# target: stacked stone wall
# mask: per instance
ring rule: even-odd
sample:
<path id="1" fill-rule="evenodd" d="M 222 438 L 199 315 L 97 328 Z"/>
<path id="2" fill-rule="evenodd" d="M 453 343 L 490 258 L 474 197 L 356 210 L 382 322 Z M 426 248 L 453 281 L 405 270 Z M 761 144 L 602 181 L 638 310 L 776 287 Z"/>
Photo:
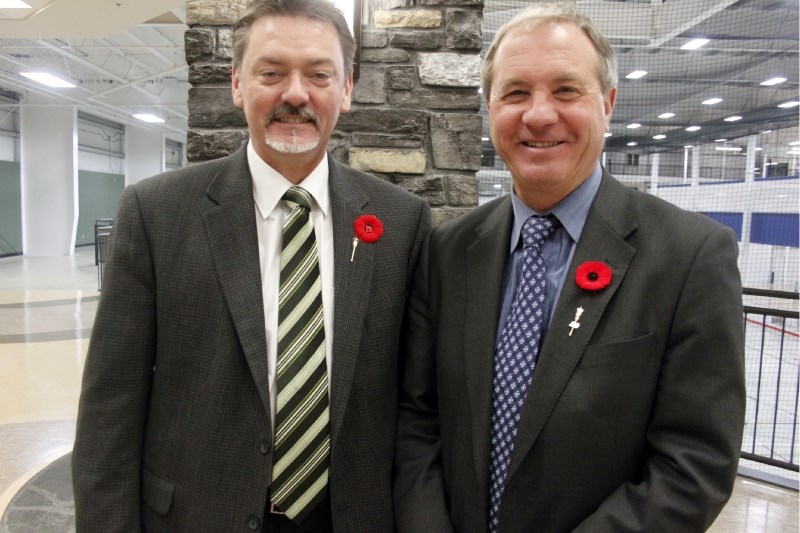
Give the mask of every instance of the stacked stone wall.
<path id="1" fill-rule="evenodd" d="M 477 206 L 478 184 L 475 174 L 480 168 L 482 123 L 479 94 L 482 0 L 364 0 L 357 81 L 354 89 L 352 111 L 341 115 L 328 147 L 335 158 L 352 166 L 378 175 L 426 199 L 433 209 L 436 224 Z M 191 86 L 189 97 L 189 127 L 187 152 L 190 163 L 224 156 L 236 150 L 248 138 L 244 113 L 232 104 L 230 84 L 231 26 L 247 0 L 186 0 L 188 30 L 184 39 Z"/>

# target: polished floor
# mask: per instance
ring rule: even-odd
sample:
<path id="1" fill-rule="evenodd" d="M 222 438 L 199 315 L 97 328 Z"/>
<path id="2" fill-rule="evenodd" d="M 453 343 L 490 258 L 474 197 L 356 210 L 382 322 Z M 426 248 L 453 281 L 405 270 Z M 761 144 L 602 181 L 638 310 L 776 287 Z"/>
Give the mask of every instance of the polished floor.
<path id="1" fill-rule="evenodd" d="M 93 248 L 80 248 L 72 257 L 15 257 L 0 259 L 0 533 L 55 533 L 74 531 L 67 453 L 71 451 L 82 369 L 98 299 L 96 271 Z M 733 496 L 710 531 L 717 533 L 798 532 L 798 492 L 741 477 L 737 481 Z"/>

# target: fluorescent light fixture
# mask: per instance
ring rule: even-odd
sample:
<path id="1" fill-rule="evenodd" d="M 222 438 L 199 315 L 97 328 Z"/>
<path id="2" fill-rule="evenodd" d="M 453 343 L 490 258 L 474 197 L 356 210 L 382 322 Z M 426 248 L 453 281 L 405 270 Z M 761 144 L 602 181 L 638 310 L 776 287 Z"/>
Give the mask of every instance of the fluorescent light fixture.
<path id="1" fill-rule="evenodd" d="M 494 183 L 493 188 L 497 189 L 501 189 L 502 187 L 502 185 L 500 184 L 495 184 Z"/>
<path id="2" fill-rule="evenodd" d="M 627 145 L 628 146 L 637 146 L 638 143 L 633 141 L 632 142 L 628 142 Z"/>
<path id="3" fill-rule="evenodd" d="M 717 139 L 713 142 L 725 142 L 729 139 L 723 138 L 719 138 L 721 139 Z"/>
<path id="4" fill-rule="evenodd" d="M 133 114 L 134 117 L 145 122 L 152 123 L 161 123 L 166 122 L 161 118 L 152 114 L 146 113 L 139 113 L 137 114 Z"/>
<path id="5" fill-rule="evenodd" d="M 635 70 L 626 75 L 626 78 L 631 79 L 639 79 L 643 77 L 647 74 L 647 71 L 639 70 Z"/>
<path id="6" fill-rule="evenodd" d="M 654 136 L 651 138 L 658 140 L 665 139 L 666 137 L 667 136 L 663 134 L 659 134 Z"/>
<path id="7" fill-rule="evenodd" d="M 788 144 L 792 146 L 796 145 L 800 145 L 800 141 L 793 141 L 795 142 L 791 142 Z"/>
<path id="8" fill-rule="evenodd" d="M 759 133 L 763 134 L 768 134 L 772 132 L 772 130 L 764 130 Z"/>
<path id="9" fill-rule="evenodd" d="M 49 73 L 37 72 L 21 72 L 20 75 L 27 78 L 50 87 L 59 88 L 74 88 L 75 86 L 73 83 L 63 80 Z"/>
<path id="10" fill-rule="evenodd" d="M 733 122 L 741 120 L 743 118 L 742 116 L 734 115 L 735 116 L 731 116 L 724 119 L 724 121 L 729 122 Z"/>
<path id="11" fill-rule="evenodd" d="M 789 108 L 794 107 L 800 105 L 800 101 L 788 101 L 777 106 L 780 108 Z"/>
<path id="12" fill-rule="evenodd" d="M 788 80 L 787 79 L 782 77 L 774 77 L 776 78 L 772 78 L 760 83 L 760 85 L 765 86 L 770 86 L 779 84 L 784 82 Z"/>
<path id="13" fill-rule="evenodd" d="M 671 118 L 675 116 L 675 113 L 669 112 L 665 112 L 658 116 L 658 118 L 666 119 L 667 118 Z"/>
<path id="14" fill-rule="evenodd" d="M 761 151 L 764 149 L 761 147 L 757 147 L 753 150 L 757 151 Z"/>
<path id="15" fill-rule="evenodd" d="M 701 126 L 692 126 L 685 128 L 685 131 L 693 132 L 701 129 Z"/>
<path id="16" fill-rule="evenodd" d="M 629 129 L 636 129 L 641 127 L 641 124 L 637 123 L 630 123 L 632 124 L 628 124 L 627 127 Z"/>
<path id="17" fill-rule="evenodd" d="M 695 50 L 700 48 L 704 46 L 709 43 L 710 43 L 710 39 L 701 38 L 697 38 L 692 40 L 680 47 L 681 49 L 686 50 Z"/>
<path id="18" fill-rule="evenodd" d="M 721 98 L 718 98 L 714 97 L 716 98 L 711 98 L 703 101 L 702 104 L 705 105 L 714 105 L 723 101 Z"/>
<path id="19" fill-rule="evenodd" d="M 739 152 L 743 149 L 740 147 L 727 147 L 721 146 L 723 147 L 716 147 L 715 150 L 722 151 L 728 151 Z"/>
<path id="20" fill-rule="evenodd" d="M 484 141 L 488 141 L 491 140 L 487 137 L 482 137 L 481 140 Z"/>
<path id="21" fill-rule="evenodd" d="M 21 0 L 0 0 L 0 9 L 29 9 L 33 7 Z"/>
<path id="22" fill-rule="evenodd" d="M 689 149 L 693 148 L 693 145 L 685 145 L 684 147 L 685 149 Z"/>
<path id="23" fill-rule="evenodd" d="M 605 132 L 603 136 L 607 138 L 612 136 L 613 134 L 610 132 Z"/>

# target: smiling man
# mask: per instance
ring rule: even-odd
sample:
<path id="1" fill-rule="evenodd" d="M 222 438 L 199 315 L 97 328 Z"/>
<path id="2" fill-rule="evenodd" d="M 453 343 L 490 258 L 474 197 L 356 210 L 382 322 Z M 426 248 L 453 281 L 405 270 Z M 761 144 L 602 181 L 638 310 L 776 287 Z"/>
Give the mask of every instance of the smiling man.
<path id="1" fill-rule="evenodd" d="M 414 269 L 430 224 L 430 210 L 423 200 L 381 179 L 336 162 L 326 150 L 339 114 L 350 109 L 354 44 L 341 12 L 324 0 L 256 0 L 242 13 L 233 30 L 232 98 L 245 111 L 250 141 L 232 156 L 141 181 L 124 192 L 114 224 L 101 298 L 86 363 L 73 459 L 77 532 L 143 531 L 186 532 L 394 532 L 391 486 L 401 325 Z"/>
<path id="2" fill-rule="evenodd" d="M 433 230 L 422 254 L 409 307 L 406 361 L 399 408 L 394 493 L 399 532 L 700 532 L 709 526 L 730 496 L 737 468 L 745 405 L 741 290 L 734 233 L 709 219 L 622 186 L 598 163 L 617 95 L 616 62 L 608 40 L 571 4 L 541 2 L 525 10 L 500 29 L 486 55 L 482 80 L 494 146 L 512 174 L 513 193 Z"/>

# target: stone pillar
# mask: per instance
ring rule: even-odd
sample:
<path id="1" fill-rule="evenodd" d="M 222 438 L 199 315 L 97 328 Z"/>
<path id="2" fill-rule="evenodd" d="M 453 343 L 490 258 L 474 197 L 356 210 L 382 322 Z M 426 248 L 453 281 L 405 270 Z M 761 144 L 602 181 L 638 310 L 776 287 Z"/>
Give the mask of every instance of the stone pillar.
<path id="1" fill-rule="evenodd" d="M 74 251 L 78 216 L 78 155 L 77 112 L 75 107 L 30 105 L 20 107 L 20 129 L 22 224 L 23 254 L 34 256 L 53 256 L 72 255 Z M 37 97 L 30 96 L 28 102 L 33 103 Z"/>
<path id="2" fill-rule="evenodd" d="M 158 133 L 134 126 L 127 126 L 125 140 L 126 167 L 125 184 L 130 185 L 145 178 L 161 173 L 165 170 L 164 145 L 164 137 L 163 133 Z"/>
<path id="3" fill-rule="evenodd" d="M 480 168 L 482 123 L 479 98 L 482 0 L 365 0 L 363 4 L 359 75 L 354 89 L 352 111 L 341 115 L 328 147 L 335 158 L 362 170 L 373 173 L 425 198 L 432 207 L 436 224 L 469 210 L 478 203 L 478 181 L 475 174 Z M 231 25 L 247 0 L 186 0 L 186 18 L 190 29 L 186 32 L 185 45 L 190 84 L 187 153 L 190 163 L 224 156 L 236 150 L 247 137 L 244 114 L 232 104 L 230 91 Z"/>

